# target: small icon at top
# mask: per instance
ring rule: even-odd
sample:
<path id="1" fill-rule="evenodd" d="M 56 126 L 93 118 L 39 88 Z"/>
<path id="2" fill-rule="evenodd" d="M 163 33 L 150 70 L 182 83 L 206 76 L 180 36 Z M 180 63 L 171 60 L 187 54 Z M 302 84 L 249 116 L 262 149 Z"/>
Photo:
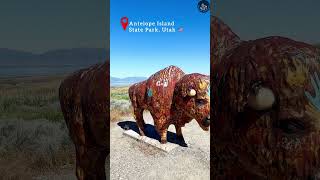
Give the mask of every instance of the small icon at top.
<path id="1" fill-rule="evenodd" d="M 126 17 L 122 17 L 121 19 L 121 23 L 124 30 L 126 30 L 126 29 L 128 25 L 128 18 Z"/>
<path id="2" fill-rule="evenodd" d="M 210 7 L 210 5 L 208 1 L 206 0 L 200 0 L 198 4 L 198 9 L 201 13 L 205 13 L 209 11 Z"/>

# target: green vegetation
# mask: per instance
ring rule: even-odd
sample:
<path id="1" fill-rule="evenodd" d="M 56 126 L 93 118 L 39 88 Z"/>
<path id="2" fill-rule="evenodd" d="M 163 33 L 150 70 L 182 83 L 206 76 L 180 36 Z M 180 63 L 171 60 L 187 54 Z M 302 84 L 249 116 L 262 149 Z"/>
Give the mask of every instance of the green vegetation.
<path id="1" fill-rule="evenodd" d="M 42 119 L 46 119 L 52 121 L 59 121 L 63 120 L 63 116 L 60 110 L 60 106 L 58 98 L 58 89 L 60 82 L 63 77 L 41 77 L 37 78 L 20 78 L 0 79 L 0 119 L 22 119 L 27 120 Z"/>
<path id="2" fill-rule="evenodd" d="M 55 171 L 61 169 L 61 167 L 74 167 L 75 157 L 74 146 L 69 136 L 60 107 L 58 96 L 58 90 L 60 83 L 64 78 L 63 76 L 55 76 L 53 77 L 33 77 L 11 78 L 0 78 L 0 173 L 3 179 L 29 179 L 42 173 Z M 128 87 L 113 87 L 111 90 L 110 112 L 111 116 L 111 121 L 118 121 L 126 117 L 131 115 L 131 107 L 128 95 Z"/>
<path id="3" fill-rule="evenodd" d="M 111 90 L 111 94 L 110 96 L 112 100 L 129 100 L 128 91 L 128 87 L 112 87 Z"/>
<path id="4" fill-rule="evenodd" d="M 9 119 L 32 120 L 43 119 L 55 122 L 60 122 L 64 120 L 60 107 L 58 96 L 58 88 L 63 76 L 56 76 L 54 77 L 32 77 L 14 78 L 0 79 L 0 119 Z M 128 93 L 128 87 L 112 87 L 110 92 L 111 102 L 110 100 L 111 120 L 119 121 L 122 117 L 130 115 L 131 111 L 130 103 Z"/>
<path id="5" fill-rule="evenodd" d="M 124 117 L 130 116 L 132 111 L 131 109 L 131 105 L 129 100 L 128 91 L 128 87 L 112 87 L 110 93 L 110 98 L 111 96 L 110 103 L 110 113 L 111 121 L 115 122 L 120 120 Z"/>
<path id="6" fill-rule="evenodd" d="M 68 133 L 60 107 L 58 96 L 58 92 L 59 84 L 64 77 L 60 76 L 54 77 L 37 77 L 9 78 L 0 78 L 0 170 L 1 178 L 8 179 L 31 179 L 31 177 L 36 176 L 44 172 L 50 172 L 57 170 L 63 166 L 74 164 L 74 147 L 69 137 Z"/>

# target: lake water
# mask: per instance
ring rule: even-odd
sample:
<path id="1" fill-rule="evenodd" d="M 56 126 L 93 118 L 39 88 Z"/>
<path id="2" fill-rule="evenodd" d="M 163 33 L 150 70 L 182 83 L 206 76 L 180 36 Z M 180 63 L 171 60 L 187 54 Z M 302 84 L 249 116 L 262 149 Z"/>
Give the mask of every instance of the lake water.
<path id="1" fill-rule="evenodd" d="M 28 76 L 47 75 L 51 75 L 62 74 L 71 73 L 77 70 L 84 68 L 84 67 L 67 66 L 63 67 L 65 66 L 61 67 L 0 67 L 0 77 L 13 77 Z"/>
<path id="2" fill-rule="evenodd" d="M 48 66 L 36 67 L 23 67 L 19 66 L 9 67 L 1 67 L 0 65 L 0 78 L 20 77 L 29 76 L 43 76 L 58 75 L 72 73 L 83 68 L 89 67 L 87 66 L 68 66 L 52 67 Z M 111 82 L 110 86 L 115 87 L 127 86 L 131 85 L 136 82 L 118 81 L 111 81 Z"/>

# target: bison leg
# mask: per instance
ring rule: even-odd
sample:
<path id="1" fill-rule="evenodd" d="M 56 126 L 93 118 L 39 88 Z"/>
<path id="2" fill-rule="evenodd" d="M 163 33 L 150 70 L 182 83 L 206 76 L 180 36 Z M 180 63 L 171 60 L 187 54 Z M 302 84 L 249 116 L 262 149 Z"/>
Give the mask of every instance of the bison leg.
<path id="1" fill-rule="evenodd" d="M 167 143 L 167 131 L 169 126 L 170 125 L 166 123 L 167 121 L 167 119 L 166 118 L 162 118 L 158 119 L 153 115 L 154 119 L 154 122 L 156 130 L 158 133 L 160 137 L 160 142 L 163 144 Z"/>
<path id="2" fill-rule="evenodd" d="M 134 113 L 135 113 L 135 117 L 140 133 L 141 136 L 145 136 L 144 130 L 145 124 L 143 117 L 143 109 L 136 109 Z"/>
<path id="3" fill-rule="evenodd" d="M 84 146 L 77 146 L 76 144 L 76 175 L 78 180 L 84 180 L 85 177 L 84 172 L 85 171 L 83 166 L 81 163 L 84 163 L 81 160 L 83 155 L 81 154 L 84 154 Z"/>
<path id="4" fill-rule="evenodd" d="M 83 145 L 80 145 L 76 146 L 76 173 L 78 180 L 102 180 L 106 179 L 105 168 L 105 162 L 107 154 L 107 149 L 103 149 L 96 147 L 87 147 Z"/>
<path id="5" fill-rule="evenodd" d="M 163 144 L 167 143 L 167 133 L 168 127 L 164 127 L 159 130 L 158 131 L 160 136 L 161 142 L 161 144 Z"/>
<path id="6" fill-rule="evenodd" d="M 163 144 L 167 143 L 167 129 L 164 129 L 160 130 L 161 144 Z"/>
<path id="7" fill-rule="evenodd" d="M 181 127 L 176 125 L 175 124 L 176 132 L 177 139 L 179 143 L 179 145 L 180 145 L 184 147 L 187 147 L 187 145 L 185 141 L 183 136 Z"/>

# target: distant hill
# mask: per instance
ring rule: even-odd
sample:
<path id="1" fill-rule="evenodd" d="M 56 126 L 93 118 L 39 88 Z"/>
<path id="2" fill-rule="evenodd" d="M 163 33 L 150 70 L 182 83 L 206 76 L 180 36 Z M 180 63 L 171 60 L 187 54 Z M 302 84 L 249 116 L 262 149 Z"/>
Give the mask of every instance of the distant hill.
<path id="1" fill-rule="evenodd" d="M 84 48 L 62 49 L 49 51 L 41 54 L 37 54 L 21 51 L 4 48 L 0 48 L 0 76 L 19 76 L 42 75 L 47 75 L 59 73 L 68 73 L 88 66 L 106 61 L 107 55 L 109 54 L 106 49 L 98 48 Z"/>
<path id="2" fill-rule="evenodd" d="M 110 85 L 113 86 L 126 86 L 142 81 L 148 79 L 145 77 L 128 77 L 124 78 L 110 77 Z"/>
<path id="3" fill-rule="evenodd" d="M 42 54 L 36 54 L 27 52 L 8 49 L 4 48 L 0 48 L 0 66 L 10 65 L 14 66 L 29 65 L 35 66 L 58 65 L 62 66 L 65 65 L 86 65 L 95 64 L 106 60 L 107 50 L 100 48 L 78 48 L 68 49 L 54 50 L 46 52 Z"/>

